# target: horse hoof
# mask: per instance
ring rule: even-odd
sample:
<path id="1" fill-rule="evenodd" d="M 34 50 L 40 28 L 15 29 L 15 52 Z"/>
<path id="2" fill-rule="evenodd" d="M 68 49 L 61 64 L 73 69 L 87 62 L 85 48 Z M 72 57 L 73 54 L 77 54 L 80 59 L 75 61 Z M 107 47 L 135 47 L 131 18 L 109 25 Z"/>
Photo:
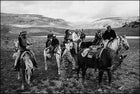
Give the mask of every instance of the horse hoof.
<path id="1" fill-rule="evenodd" d="M 45 71 L 47 71 L 47 68 L 45 68 Z"/>
<path id="2" fill-rule="evenodd" d="M 21 88 L 21 90 L 24 90 L 24 85 L 22 85 Z"/>
<path id="3" fill-rule="evenodd" d="M 30 82 L 29 86 L 33 86 L 32 82 L 31 84 Z"/>
<path id="4" fill-rule="evenodd" d="M 102 89 L 100 88 L 96 91 L 101 92 L 102 92 Z"/>
<path id="5" fill-rule="evenodd" d="M 19 80 L 20 80 L 20 77 L 16 78 Z"/>

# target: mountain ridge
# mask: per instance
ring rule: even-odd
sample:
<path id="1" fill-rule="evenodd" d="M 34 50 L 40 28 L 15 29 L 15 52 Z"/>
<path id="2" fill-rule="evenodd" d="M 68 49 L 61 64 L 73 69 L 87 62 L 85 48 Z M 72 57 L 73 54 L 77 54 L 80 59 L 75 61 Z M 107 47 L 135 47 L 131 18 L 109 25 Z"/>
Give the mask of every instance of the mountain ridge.
<path id="1" fill-rule="evenodd" d="M 63 19 L 54 18 L 48 17 L 42 15 L 36 14 L 21 14 L 5 13 L 1 13 L 1 24 L 6 24 L 11 25 L 17 27 L 23 28 L 34 27 L 52 27 L 61 28 L 78 29 L 102 29 L 106 28 L 107 25 L 111 25 L 114 28 L 116 28 L 124 26 L 126 24 L 128 24 L 135 21 L 139 21 L 139 16 L 127 17 L 113 17 L 99 18 L 95 20 L 96 19 L 90 20 L 92 21 L 88 23 L 84 22 L 86 23 L 78 23 L 78 24 L 66 21 Z"/>

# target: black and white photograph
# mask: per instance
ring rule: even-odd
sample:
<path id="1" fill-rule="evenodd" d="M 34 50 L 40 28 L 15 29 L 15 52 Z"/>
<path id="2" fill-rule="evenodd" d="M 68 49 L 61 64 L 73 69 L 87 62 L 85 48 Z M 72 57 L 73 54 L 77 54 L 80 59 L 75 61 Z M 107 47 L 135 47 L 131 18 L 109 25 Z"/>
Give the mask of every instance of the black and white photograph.
<path id="1" fill-rule="evenodd" d="M 139 53 L 140 27 L 139 9 L 139 5 L 140 1 L 138 0 L 131 1 L 123 0 L 106 1 L 106 0 L 93 1 L 89 0 L 77 0 L 73 1 L 69 0 L 66 1 L 52 0 L 47 1 L 43 0 L 42 1 L 36 0 L 23 1 L 13 0 L 9 1 L 1 0 L 1 28 L 0 32 L 1 42 L 1 47 L 0 51 L 1 55 L 0 72 L 0 94 L 20 94 L 18 93 L 30 94 L 34 93 L 35 94 L 140 94 L 140 69 L 139 71 L 140 66 L 139 62 L 140 58 Z"/>

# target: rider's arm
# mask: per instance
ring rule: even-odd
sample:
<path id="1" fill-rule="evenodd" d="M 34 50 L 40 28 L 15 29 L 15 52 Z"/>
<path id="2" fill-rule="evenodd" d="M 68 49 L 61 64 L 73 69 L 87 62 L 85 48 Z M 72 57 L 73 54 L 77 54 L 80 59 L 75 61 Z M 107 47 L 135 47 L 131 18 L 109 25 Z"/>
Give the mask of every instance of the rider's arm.
<path id="1" fill-rule="evenodd" d="M 105 31 L 102 36 L 103 39 L 105 40 L 107 36 L 106 32 L 108 31 Z"/>
<path id="2" fill-rule="evenodd" d="M 115 39 L 117 37 L 115 31 L 113 29 L 111 33 L 112 39 Z"/>

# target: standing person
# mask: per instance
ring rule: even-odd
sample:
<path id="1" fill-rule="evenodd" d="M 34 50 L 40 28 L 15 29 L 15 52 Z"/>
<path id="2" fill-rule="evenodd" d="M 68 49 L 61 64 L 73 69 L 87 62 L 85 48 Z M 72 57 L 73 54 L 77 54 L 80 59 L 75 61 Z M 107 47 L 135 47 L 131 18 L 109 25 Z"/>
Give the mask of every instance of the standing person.
<path id="1" fill-rule="evenodd" d="M 72 75 L 71 70 L 74 70 L 76 66 L 76 63 L 73 57 L 72 56 L 70 51 L 71 47 L 71 45 L 70 47 L 71 43 L 65 43 L 65 49 L 62 55 L 61 66 L 60 67 L 61 71 L 60 75 L 61 73 L 61 78 L 63 78 L 65 80 L 71 76 Z"/>
<path id="2" fill-rule="evenodd" d="M 82 29 L 80 37 L 81 40 L 84 41 L 86 37 L 86 35 L 83 31 L 83 29 Z"/>
<path id="3" fill-rule="evenodd" d="M 107 29 L 104 33 L 102 37 L 104 39 L 105 43 L 104 42 L 104 47 L 106 47 L 108 43 L 114 40 L 117 36 L 115 32 L 111 27 L 112 26 L 107 26 Z"/>
<path id="4" fill-rule="evenodd" d="M 73 32 L 72 37 L 73 42 L 75 51 L 76 55 L 77 53 L 77 46 L 78 48 L 77 42 L 80 38 L 80 35 L 78 31 L 77 32 Z"/>
<path id="5" fill-rule="evenodd" d="M 14 71 L 15 70 L 16 72 L 19 68 L 20 60 L 21 56 L 24 51 L 29 51 L 31 54 L 31 58 L 33 62 L 33 64 L 36 68 L 37 66 L 37 65 L 35 57 L 33 53 L 34 52 L 32 52 L 28 49 L 27 48 L 28 45 L 32 45 L 28 43 L 27 38 L 27 31 L 23 31 L 21 32 L 20 33 L 18 39 L 19 46 L 18 55 L 15 61 Z"/>

